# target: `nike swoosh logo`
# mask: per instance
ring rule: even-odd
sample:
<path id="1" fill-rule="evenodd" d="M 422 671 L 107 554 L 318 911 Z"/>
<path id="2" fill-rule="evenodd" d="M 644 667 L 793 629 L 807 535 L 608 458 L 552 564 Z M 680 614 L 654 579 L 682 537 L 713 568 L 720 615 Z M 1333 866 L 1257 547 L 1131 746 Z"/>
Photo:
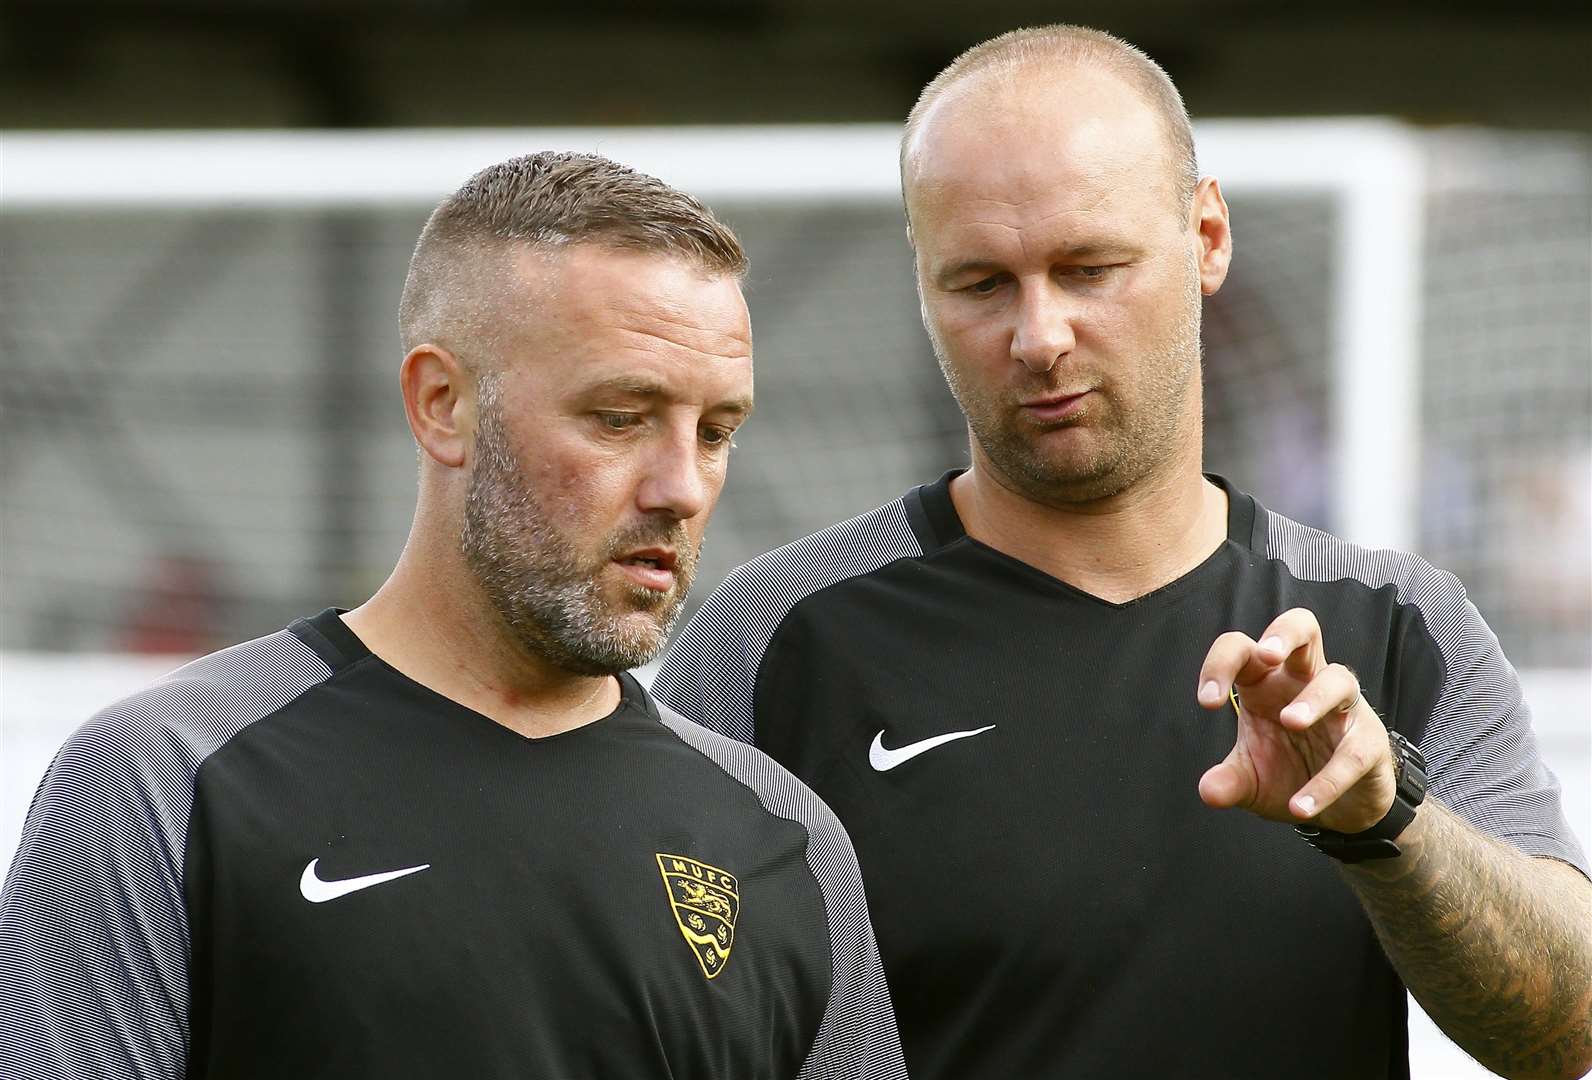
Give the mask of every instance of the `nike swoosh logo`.
<path id="1" fill-rule="evenodd" d="M 952 741 L 971 737 L 993 729 L 995 724 L 975 729 L 952 732 L 932 737 L 895 749 L 887 749 L 882 744 L 883 729 L 874 737 L 869 752 L 869 762 L 873 769 L 880 772 L 888 771 L 921 754 Z"/>
<path id="2" fill-rule="evenodd" d="M 380 884 L 410 875 L 430 868 L 430 863 L 408 868 L 336 881 L 326 881 L 319 878 L 316 871 L 318 859 L 312 859 L 301 874 L 300 889 L 303 898 L 312 903 L 323 903 Z"/>

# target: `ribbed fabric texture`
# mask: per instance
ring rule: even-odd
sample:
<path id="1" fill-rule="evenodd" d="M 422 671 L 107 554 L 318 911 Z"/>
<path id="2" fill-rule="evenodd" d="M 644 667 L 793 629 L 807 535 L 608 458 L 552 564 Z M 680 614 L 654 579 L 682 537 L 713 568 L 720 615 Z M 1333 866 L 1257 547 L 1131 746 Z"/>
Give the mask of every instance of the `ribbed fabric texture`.
<path id="1" fill-rule="evenodd" d="M 1445 663 L 1442 687 L 1419 744 L 1431 778 L 1430 794 L 1482 832 L 1509 842 L 1526 853 L 1565 860 L 1592 876 L 1585 854 L 1576 839 L 1558 826 L 1563 820 L 1559 784 L 1538 754 L 1517 675 L 1458 579 L 1413 555 L 1397 551 L 1367 549 L 1267 511 L 1267 552 L 1299 579 L 1318 582 L 1354 580 L 1373 588 L 1395 586 L 1398 603 L 1417 607 Z"/>

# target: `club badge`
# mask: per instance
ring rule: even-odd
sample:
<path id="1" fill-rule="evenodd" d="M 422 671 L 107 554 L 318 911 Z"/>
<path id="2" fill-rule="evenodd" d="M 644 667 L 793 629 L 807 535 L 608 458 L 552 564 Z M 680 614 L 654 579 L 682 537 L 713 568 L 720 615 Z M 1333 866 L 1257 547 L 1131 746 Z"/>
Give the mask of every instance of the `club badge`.
<path id="1" fill-rule="evenodd" d="M 737 880 L 734 875 L 719 868 L 685 856 L 659 853 L 656 857 L 677 925 L 708 979 L 713 979 L 723 971 L 731 952 L 740 903 Z"/>

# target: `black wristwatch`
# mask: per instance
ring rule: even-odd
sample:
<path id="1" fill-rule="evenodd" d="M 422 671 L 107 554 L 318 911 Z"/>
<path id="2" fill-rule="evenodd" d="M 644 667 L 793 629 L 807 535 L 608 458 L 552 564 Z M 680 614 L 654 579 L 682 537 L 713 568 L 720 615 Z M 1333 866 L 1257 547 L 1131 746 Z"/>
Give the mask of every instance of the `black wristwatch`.
<path id="1" fill-rule="evenodd" d="M 1426 762 L 1418 749 L 1397 731 L 1389 730 L 1388 735 L 1394 761 L 1396 785 L 1395 798 L 1388 812 L 1377 824 L 1362 832 L 1349 834 L 1323 829 L 1313 825 L 1297 825 L 1295 832 L 1317 850 L 1345 863 L 1398 857 L 1403 852 L 1395 841 L 1413 819 L 1427 792 Z"/>

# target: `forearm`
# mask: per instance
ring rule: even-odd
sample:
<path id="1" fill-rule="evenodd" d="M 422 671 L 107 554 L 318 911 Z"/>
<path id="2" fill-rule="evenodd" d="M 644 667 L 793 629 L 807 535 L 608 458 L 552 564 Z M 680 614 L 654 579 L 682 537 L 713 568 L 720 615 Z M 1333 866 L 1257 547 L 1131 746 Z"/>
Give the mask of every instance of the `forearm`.
<path id="1" fill-rule="evenodd" d="M 1592 1064 L 1592 884 L 1566 864 L 1527 856 L 1476 831 L 1432 799 L 1398 840 L 1405 853 L 1400 858 L 1344 866 L 1344 873 L 1371 918 L 1384 950 L 1412 993 L 1442 1030 L 1489 1068 L 1507 1077 L 1580 1077 Z"/>

